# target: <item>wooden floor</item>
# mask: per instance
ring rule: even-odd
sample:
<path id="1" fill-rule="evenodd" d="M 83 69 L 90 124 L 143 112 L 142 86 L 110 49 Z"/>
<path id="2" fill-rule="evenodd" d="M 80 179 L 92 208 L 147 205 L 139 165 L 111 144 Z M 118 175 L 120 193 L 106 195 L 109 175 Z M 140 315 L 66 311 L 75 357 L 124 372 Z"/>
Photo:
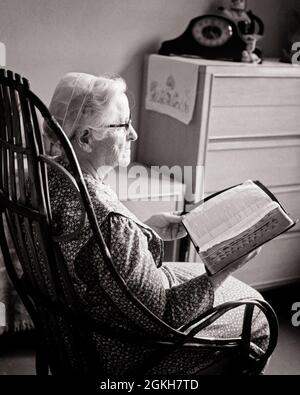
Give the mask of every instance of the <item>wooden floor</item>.
<path id="1" fill-rule="evenodd" d="M 273 355 L 265 374 L 268 375 L 300 375 L 300 327 L 294 328 L 291 321 L 292 313 L 291 309 L 294 302 L 300 302 L 300 285 L 292 287 L 286 288 L 270 292 L 264 294 L 265 298 L 272 304 L 278 316 L 280 325 L 279 340 L 277 348 Z M 35 375 L 34 348 L 34 336 L 29 334 L 24 334 L 16 338 L 11 338 L 4 341 L 0 336 L 0 375 Z"/>
<path id="2" fill-rule="evenodd" d="M 35 375 L 35 361 L 34 354 L 35 344 L 35 340 L 34 333 L 20 333 L 13 337 L 8 337 L 0 336 L 0 375 Z"/>

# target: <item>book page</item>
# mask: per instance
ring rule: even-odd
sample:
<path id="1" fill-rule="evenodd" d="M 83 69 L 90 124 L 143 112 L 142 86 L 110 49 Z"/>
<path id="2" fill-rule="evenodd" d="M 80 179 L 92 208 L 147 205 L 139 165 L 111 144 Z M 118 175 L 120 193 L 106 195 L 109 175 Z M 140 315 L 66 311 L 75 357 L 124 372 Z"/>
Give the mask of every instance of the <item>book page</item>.
<path id="1" fill-rule="evenodd" d="M 254 224 L 243 232 L 237 236 L 220 244 L 214 246 L 208 250 L 199 254 L 210 272 L 214 273 L 222 269 L 241 257 L 246 255 L 268 241 L 274 238 L 293 225 L 293 221 L 289 218 L 279 205 L 279 206 L 271 211 L 259 221 Z"/>
<path id="2" fill-rule="evenodd" d="M 261 188 L 250 180 L 245 183 L 221 193 L 213 197 L 200 206 L 195 209 L 184 218 L 183 222 L 192 240 L 197 247 L 199 255 L 209 272 L 213 274 L 241 257 L 246 255 L 261 245 L 282 233 L 294 224 L 294 221 L 287 215 L 278 202 L 274 200 Z"/>
<path id="3" fill-rule="evenodd" d="M 264 191 L 251 181 L 248 181 L 242 185 L 229 190 L 209 200 L 185 216 L 183 222 L 194 242 L 202 251 L 208 249 L 213 245 L 235 236 L 233 234 L 239 233 L 264 216 L 269 211 L 278 206 L 278 203 L 274 202 Z"/>

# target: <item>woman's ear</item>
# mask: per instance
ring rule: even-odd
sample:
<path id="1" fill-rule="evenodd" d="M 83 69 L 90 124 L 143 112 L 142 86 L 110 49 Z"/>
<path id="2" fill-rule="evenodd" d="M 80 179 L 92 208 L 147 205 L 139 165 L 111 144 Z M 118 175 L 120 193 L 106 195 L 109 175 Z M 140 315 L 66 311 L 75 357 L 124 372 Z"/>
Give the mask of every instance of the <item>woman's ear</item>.
<path id="1" fill-rule="evenodd" d="M 83 150 L 87 152 L 91 152 L 92 151 L 93 141 L 92 133 L 90 129 L 86 129 L 78 131 L 77 136 L 77 143 L 79 147 Z"/>

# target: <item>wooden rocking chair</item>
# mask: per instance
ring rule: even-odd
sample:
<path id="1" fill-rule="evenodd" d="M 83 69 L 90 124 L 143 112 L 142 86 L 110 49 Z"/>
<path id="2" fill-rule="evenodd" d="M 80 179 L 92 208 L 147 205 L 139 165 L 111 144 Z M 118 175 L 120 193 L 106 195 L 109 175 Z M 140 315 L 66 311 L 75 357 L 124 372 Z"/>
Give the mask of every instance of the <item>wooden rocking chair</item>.
<path id="1" fill-rule="evenodd" d="M 102 236 L 86 186 L 77 159 L 70 143 L 64 132 L 43 103 L 30 89 L 28 81 L 12 71 L 0 69 L 0 205 L 1 209 L 0 224 L 0 236 L 1 248 L 8 274 L 28 311 L 35 326 L 38 339 L 38 346 L 36 352 L 36 369 L 38 375 L 46 375 L 50 370 L 53 375 L 68 374 L 92 375 L 101 374 L 98 356 L 90 336 L 92 331 L 123 342 L 136 344 L 154 350 L 149 359 L 136 371 L 127 374 L 149 374 L 165 360 L 184 352 L 187 356 L 191 353 L 207 351 L 220 355 L 219 361 L 200 369 L 196 374 L 259 374 L 276 346 L 278 333 L 278 325 L 275 313 L 267 302 L 260 300 L 246 300 L 224 304 L 213 309 L 179 330 L 173 328 L 153 314 L 147 307 L 136 298 L 118 272 Z M 139 336 L 121 330 L 117 331 L 106 324 L 100 324 L 85 315 L 78 306 L 76 294 L 59 246 L 60 242 L 71 235 L 56 235 L 53 230 L 51 208 L 47 179 L 47 169 L 51 166 L 59 166 L 45 152 L 40 124 L 41 120 L 45 121 L 55 134 L 62 145 L 72 170 L 72 175 L 63 168 L 58 168 L 71 182 L 82 203 L 82 208 L 86 214 L 96 240 L 102 253 L 108 270 L 126 297 L 150 319 L 163 329 L 167 336 Z M 240 337 L 228 339 L 209 339 L 198 337 L 197 334 L 227 312 L 240 306 L 244 306 L 244 321 Z M 263 355 L 257 355 L 251 346 L 251 330 L 254 308 L 260 309 L 264 314 L 269 325 L 270 338 L 268 347 Z M 23 276 L 19 277 L 10 257 L 8 245 L 8 237 L 12 238 L 23 272 Z"/>

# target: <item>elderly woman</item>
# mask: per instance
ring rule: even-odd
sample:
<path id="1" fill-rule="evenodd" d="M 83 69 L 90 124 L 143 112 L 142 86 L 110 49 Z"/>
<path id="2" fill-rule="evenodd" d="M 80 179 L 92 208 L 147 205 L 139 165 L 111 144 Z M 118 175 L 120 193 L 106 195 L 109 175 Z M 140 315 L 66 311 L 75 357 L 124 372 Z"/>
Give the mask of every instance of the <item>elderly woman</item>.
<path id="1" fill-rule="evenodd" d="M 200 263 L 163 263 L 163 241 L 185 236 L 180 216 L 167 213 L 151 217 L 147 223 L 142 223 L 120 202 L 115 194 L 105 182 L 106 174 L 116 166 L 126 166 L 130 163 L 130 144 L 137 139 L 137 134 L 131 123 L 131 114 L 124 80 L 117 76 L 94 76 L 82 73 L 67 73 L 59 83 L 54 93 L 50 106 L 50 111 L 61 125 L 71 142 L 78 158 L 95 210 L 97 218 L 115 265 L 131 290 L 152 312 L 174 328 L 178 328 L 217 305 L 229 301 L 252 297 L 259 298 L 259 293 L 228 275 L 253 257 L 255 253 L 220 274 L 209 277 Z M 95 319 L 115 327 L 132 331 L 141 330 L 146 334 L 155 333 L 159 330 L 122 294 L 104 264 L 103 259 L 87 222 L 81 233 L 75 240 L 62 242 L 61 247 L 80 300 L 86 313 Z M 67 233 L 76 230 L 80 217 L 80 205 L 68 181 L 55 170 L 50 170 L 49 174 L 50 194 L 55 225 L 60 232 Z M 139 366 L 149 352 L 143 349 L 95 334 L 94 341 L 102 364 L 108 373 L 123 374 Z M 243 310 L 234 310 L 200 334 L 204 336 L 233 337 L 240 334 Z M 213 360 L 213 356 L 203 355 L 203 361 L 198 354 L 197 359 L 190 358 L 161 368 L 163 373 L 189 373 Z M 253 330 L 253 337 L 257 346 L 264 348 L 269 337 L 264 319 L 258 313 Z M 45 126 L 45 131 L 52 144 L 52 151 L 58 147 L 49 129 Z M 68 168 L 63 154 L 57 157 L 58 162 Z M 114 302 L 110 302 L 108 294 Z"/>

